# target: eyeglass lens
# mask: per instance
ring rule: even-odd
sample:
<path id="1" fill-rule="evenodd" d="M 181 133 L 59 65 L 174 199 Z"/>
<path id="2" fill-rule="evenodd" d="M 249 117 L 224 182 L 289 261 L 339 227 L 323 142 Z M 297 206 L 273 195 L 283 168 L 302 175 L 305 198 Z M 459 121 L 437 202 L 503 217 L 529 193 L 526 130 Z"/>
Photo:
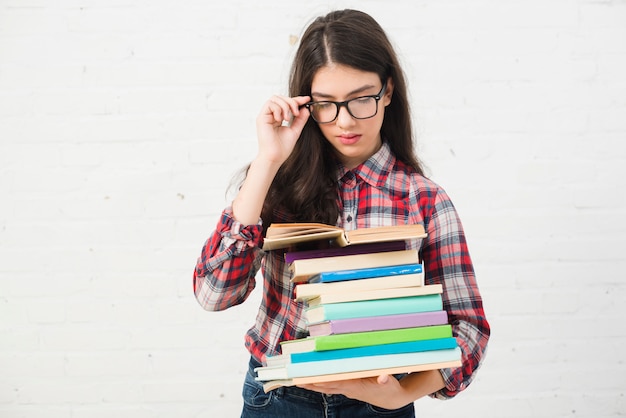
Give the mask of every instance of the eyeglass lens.
<path id="1" fill-rule="evenodd" d="M 363 97 L 350 100 L 344 103 L 329 102 L 314 102 L 310 107 L 311 113 L 314 119 L 319 123 L 326 123 L 334 121 L 338 115 L 340 106 L 345 106 L 352 117 L 359 119 L 365 119 L 375 116 L 377 109 L 377 101 L 375 97 Z"/>

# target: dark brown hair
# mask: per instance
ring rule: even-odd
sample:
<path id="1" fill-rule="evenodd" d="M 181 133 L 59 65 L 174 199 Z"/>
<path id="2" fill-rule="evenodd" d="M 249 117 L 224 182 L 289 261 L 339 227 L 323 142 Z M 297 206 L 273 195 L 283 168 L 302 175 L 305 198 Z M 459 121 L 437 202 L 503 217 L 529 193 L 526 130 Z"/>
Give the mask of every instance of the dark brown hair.
<path id="1" fill-rule="evenodd" d="M 386 107 L 384 120 L 381 129 L 381 136 L 389 145 L 396 158 L 412 167 L 420 174 L 424 172 L 414 152 L 411 119 L 405 79 L 396 54 L 385 32 L 375 20 L 366 13 L 349 9 L 332 12 L 313 21 L 304 32 L 292 65 L 289 84 L 289 96 L 311 96 L 312 79 L 319 69 L 331 63 L 348 66 L 360 70 L 378 74 L 382 84 L 390 77 L 393 81 L 394 88 L 391 103 Z M 339 214 L 337 203 L 337 164 L 332 147 L 322 134 L 317 124 L 310 117 L 291 155 L 281 167 L 274 180 L 267 195 L 261 217 L 266 226 L 273 222 L 319 222 L 336 224 Z"/>

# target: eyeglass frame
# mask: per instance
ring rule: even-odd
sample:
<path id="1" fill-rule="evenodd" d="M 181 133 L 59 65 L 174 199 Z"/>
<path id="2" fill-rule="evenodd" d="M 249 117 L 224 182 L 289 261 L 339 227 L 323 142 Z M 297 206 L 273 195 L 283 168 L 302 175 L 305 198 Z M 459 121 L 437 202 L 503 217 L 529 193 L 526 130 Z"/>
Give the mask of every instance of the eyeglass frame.
<path id="1" fill-rule="evenodd" d="M 315 101 L 311 101 L 301 106 L 302 107 L 306 107 L 308 109 L 313 120 L 319 124 L 326 124 L 331 123 L 337 120 L 341 108 L 345 107 L 351 117 L 358 120 L 363 120 L 372 118 L 377 115 L 378 111 L 378 103 L 382 98 L 386 90 L 387 86 L 387 82 L 385 82 L 382 87 L 379 93 L 374 95 L 366 95 L 357 97 L 340 102 L 336 101 L 325 100 Z M 371 98 L 375 99 L 376 103 L 376 109 L 373 115 L 366 117 L 357 117 L 350 112 L 349 103 L 356 100 L 364 99 L 365 98 Z M 314 105 L 320 103 L 331 103 L 335 104 L 336 110 L 336 114 L 334 118 L 330 121 L 322 122 L 317 121 L 312 112 L 310 108 L 313 104 Z"/>

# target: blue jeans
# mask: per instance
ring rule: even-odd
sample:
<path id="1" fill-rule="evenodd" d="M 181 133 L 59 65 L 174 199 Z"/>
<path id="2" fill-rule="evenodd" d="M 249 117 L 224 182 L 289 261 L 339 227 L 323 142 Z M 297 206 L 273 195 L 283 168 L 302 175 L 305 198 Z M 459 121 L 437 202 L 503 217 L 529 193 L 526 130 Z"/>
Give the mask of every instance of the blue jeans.
<path id="1" fill-rule="evenodd" d="M 266 394 L 263 390 L 262 383 L 255 381 L 254 368 L 261 366 L 259 362 L 251 358 L 242 393 L 244 402 L 241 418 L 309 418 L 316 417 L 333 418 L 376 417 L 399 418 L 415 418 L 414 404 L 411 403 L 399 409 L 391 410 L 381 408 L 356 400 L 348 398 L 342 395 L 326 395 L 296 387 L 281 387 Z"/>

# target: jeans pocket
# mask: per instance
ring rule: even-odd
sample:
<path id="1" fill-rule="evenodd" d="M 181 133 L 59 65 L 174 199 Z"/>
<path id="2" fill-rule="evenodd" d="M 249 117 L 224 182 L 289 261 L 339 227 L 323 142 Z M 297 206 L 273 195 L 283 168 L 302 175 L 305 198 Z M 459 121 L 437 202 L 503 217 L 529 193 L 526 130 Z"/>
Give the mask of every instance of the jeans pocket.
<path id="1" fill-rule="evenodd" d="M 398 409 L 391 410 L 382 408 L 369 404 L 367 404 L 368 413 L 372 414 L 367 416 L 376 417 L 399 418 L 415 418 L 415 409 L 413 403 L 410 403 Z"/>
<path id="2" fill-rule="evenodd" d="M 271 404 L 273 396 L 273 392 L 265 393 L 261 384 L 255 381 L 248 371 L 243 387 L 242 394 L 245 408 L 246 407 L 257 409 L 267 408 Z"/>

